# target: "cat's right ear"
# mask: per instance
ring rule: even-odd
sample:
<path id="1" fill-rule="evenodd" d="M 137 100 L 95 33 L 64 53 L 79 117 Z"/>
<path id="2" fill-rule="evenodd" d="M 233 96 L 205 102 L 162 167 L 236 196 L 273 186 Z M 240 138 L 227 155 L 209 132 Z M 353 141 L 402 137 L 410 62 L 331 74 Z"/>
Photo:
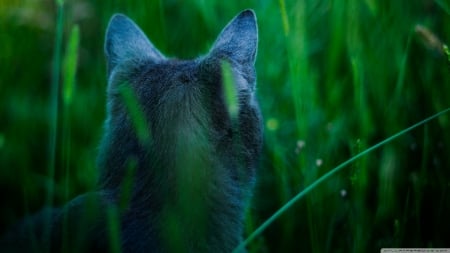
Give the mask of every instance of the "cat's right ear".
<path id="1" fill-rule="evenodd" d="M 209 55 L 215 57 L 226 58 L 246 66 L 250 66 L 254 65 L 256 56 L 258 40 L 258 31 L 256 17 L 254 11 L 249 9 L 242 12 L 235 17 L 222 31 L 213 45 Z"/>
<path id="2" fill-rule="evenodd" d="M 104 48 L 108 67 L 108 77 L 114 68 L 119 64 L 126 61 L 137 62 L 146 60 L 157 62 L 164 60 L 165 58 L 154 46 L 145 35 L 141 29 L 129 18 L 122 14 L 115 14 L 111 19 L 107 28 Z"/>

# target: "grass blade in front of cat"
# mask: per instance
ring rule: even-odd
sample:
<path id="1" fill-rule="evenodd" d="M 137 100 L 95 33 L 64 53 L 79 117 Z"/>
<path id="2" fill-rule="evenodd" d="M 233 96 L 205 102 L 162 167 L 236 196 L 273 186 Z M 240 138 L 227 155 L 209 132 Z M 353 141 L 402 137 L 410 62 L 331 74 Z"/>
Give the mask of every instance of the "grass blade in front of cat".
<path id="1" fill-rule="evenodd" d="M 150 129 L 148 125 L 143 112 L 139 104 L 132 88 L 126 82 L 119 87 L 119 91 L 122 96 L 132 122 L 136 132 L 138 138 L 141 143 L 146 145 L 150 142 L 151 136 Z"/>
<path id="2" fill-rule="evenodd" d="M 226 61 L 222 61 L 222 65 L 223 86 L 225 98 L 225 102 L 227 106 L 227 110 L 228 112 L 230 117 L 233 121 L 237 119 L 239 107 L 237 92 L 233 77 L 232 69 L 230 63 Z"/>

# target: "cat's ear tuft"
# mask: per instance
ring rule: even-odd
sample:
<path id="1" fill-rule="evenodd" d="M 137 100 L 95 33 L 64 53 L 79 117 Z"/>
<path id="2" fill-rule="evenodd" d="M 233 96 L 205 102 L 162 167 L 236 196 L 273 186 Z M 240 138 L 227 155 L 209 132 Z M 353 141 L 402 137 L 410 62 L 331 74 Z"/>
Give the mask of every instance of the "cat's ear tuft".
<path id="1" fill-rule="evenodd" d="M 246 65 L 250 64 L 253 65 L 256 57 L 258 40 L 258 32 L 256 16 L 253 10 L 245 10 L 236 16 L 222 31 L 214 43 L 210 52 L 210 56 L 219 57 L 223 58 L 224 57 L 228 58 L 232 61 Z"/>
<path id="2" fill-rule="evenodd" d="M 111 19 L 107 28 L 104 48 L 107 59 L 108 67 L 108 73 L 109 75 L 116 65 L 122 62 L 132 60 L 137 61 L 144 60 L 148 60 L 156 62 L 163 60 L 165 57 L 158 51 L 141 30 L 131 19 L 122 14 L 115 14 Z"/>

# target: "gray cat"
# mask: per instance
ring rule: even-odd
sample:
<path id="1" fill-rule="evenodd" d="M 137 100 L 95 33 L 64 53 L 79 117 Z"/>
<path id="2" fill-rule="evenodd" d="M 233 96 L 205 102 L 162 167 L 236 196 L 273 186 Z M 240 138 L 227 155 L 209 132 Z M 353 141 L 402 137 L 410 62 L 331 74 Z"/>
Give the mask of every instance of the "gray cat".
<path id="1" fill-rule="evenodd" d="M 107 251 L 138 252 L 231 252 L 242 240 L 244 212 L 255 181 L 255 174 L 262 143 L 261 116 L 255 96 L 256 75 L 254 66 L 258 41 L 256 18 L 253 11 L 247 9 L 234 18 L 223 30 L 207 55 L 193 60 L 168 59 L 157 50 L 133 21 L 121 14 L 113 15 L 106 32 L 105 51 L 108 65 L 107 116 L 104 135 L 101 143 L 98 164 L 100 170 L 99 191 L 79 196 L 61 209 L 50 209 L 26 220 L 15 232 L 6 236 L 2 242 L 7 248 L 33 251 L 103 252 Z M 236 96 L 237 112 L 231 112 L 225 89 L 224 66 L 228 66 Z"/>

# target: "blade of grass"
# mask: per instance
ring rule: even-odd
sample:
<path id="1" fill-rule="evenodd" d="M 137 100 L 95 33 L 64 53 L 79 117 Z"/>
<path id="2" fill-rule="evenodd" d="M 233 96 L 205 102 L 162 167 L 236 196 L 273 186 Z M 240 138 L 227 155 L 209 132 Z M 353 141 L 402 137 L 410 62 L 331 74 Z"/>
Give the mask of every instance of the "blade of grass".
<path id="1" fill-rule="evenodd" d="M 450 14 L 450 5 L 448 4 L 449 3 L 443 0 L 435 0 L 436 4 L 442 8 L 449 16 Z"/>
<path id="2" fill-rule="evenodd" d="M 411 32 L 408 37 L 407 43 L 406 46 L 405 51 L 403 54 L 403 55 L 399 72 L 398 78 L 396 84 L 395 91 L 396 97 L 400 97 L 403 90 L 403 85 L 404 87 L 408 59 L 410 47 L 411 46 L 412 36 L 413 33 Z"/>
<path id="3" fill-rule="evenodd" d="M 71 134 L 70 109 L 74 90 L 77 61 L 78 48 L 79 42 L 79 28 L 76 24 L 72 29 L 67 46 L 63 66 L 63 101 L 64 103 L 62 117 L 63 115 L 63 121 L 62 136 L 63 140 L 62 144 L 65 182 L 64 185 L 64 197 L 65 201 L 68 201 L 70 196 L 70 165 L 71 143 L 70 144 Z M 63 252 L 68 252 L 69 248 L 68 244 L 69 238 L 68 217 L 67 212 L 63 218 L 63 239 L 62 248 Z"/>
<path id="4" fill-rule="evenodd" d="M 141 109 L 133 90 L 126 82 L 120 86 L 119 91 L 123 98 L 125 104 L 130 116 L 132 122 L 135 128 L 138 138 L 142 144 L 148 145 L 151 138 L 151 132 L 146 120 L 145 121 L 145 116 L 142 109 Z"/>
<path id="5" fill-rule="evenodd" d="M 60 78 L 61 56 L 61 50 L 62 46 L 64 14 L 63 12 L 64 6 L 63 0 L 57 0 L 57 10 L 56 31 L 52 67 L 52 77 L 49 114 L 50 126 L 49 143 L 48 172 L 48 179 L 51 180 L 54 178 L 55 172 L 56 140 L 57 136 L 58 114 L 58 95 Z M 49 183 L 46 199 L 46 206 L 53 207 L 54 183 Z M 45 216 L 47 225 L 44 230 L 44 240 L 46 241 L 49 239 L 50 233 L 51 214 L 50 212 Z"/>
<path id="6" fill-rule="evenodd" d="M 119 212 L 115 206 L 111 206 L 107 208 L 108 228 L 108 233 L 110 241 L 109 248 L 110 246 L 110 252 L 115 253 L 119 253 L 121 252 L 120 239 L 120 233 Z"/>
<path id="7" fill-rule="evenodd" d="M 65 104 L 70 104 L 72 101 L 75 83 L 75 79 L 77 63 L 78 49 L 80 37 L 79 32 L 79 28 L 76 24 L 72 29 L 68 43 L 64 60 L 64 69 L 63 92 L 63 100 Z"/>
<path id="8" fill-rule="evenodd" d="M 286 10 L 286 5 L 284 0 L 279 0 L 279 6 L 281 13 L 282 21 L 283 25 L 283 29 L 285 36 L 288 36 L 290 31 L 289 22 Z"/>
<path id="9" fill-rule="evenodd" d="M 447 60 L 449 64 L 450 62 L 450 51 L 447 45 L 445 43 L 443 46 L 443 50 L 445 54 L 447 56 Z"/>
<path id="10" fill-rule="evenodd" d="M 222 65 L 223 87 L 225 96 L 225 100 L 227 108 L 227 110 L 231 119 L 233 120 L 237 119 L 239 107 L 238 100 L 237 92 L 233 79 L 233 75 L 230 63 L 226 62 L 228 61 L 224 61 L 223 60 Z"/>
<path id="11" fill-rule="evenodd" d="M 125 176 L 121 185 L 121 189 L 119 199 L 119 213 L 122 214 L 129 207 L 131 198 L 132 196 L 132 191 L 134 182 L 134 178 L 137 166 L 137 160 L 135 159 L 131 159 L 127 161 L 127 168 Z"/>
<path id="12" fill-rule="evenodd" d="M 397 133 L 389 137 L 365 150 L 352 157 L 346 161 L 342 163 L 327 173 L 319 178 L 295 196 L 288 202 L 284 205 L 270 217 L 261 225 L 245 240 L 235 248 L 233 252 L 239 252 L 244 249 L 247 244 L 252 241 L 258 236 L 272 223 L 277 219 L 290 208 L 298 201 L 304 196 L 310 192 L 320 184 L 356 160 L 388 143 L 414 129 L 425 124 L 434 119 L 438 118 L 446 113 L 450 112 L 450 108 L 447 108 Z"/>

